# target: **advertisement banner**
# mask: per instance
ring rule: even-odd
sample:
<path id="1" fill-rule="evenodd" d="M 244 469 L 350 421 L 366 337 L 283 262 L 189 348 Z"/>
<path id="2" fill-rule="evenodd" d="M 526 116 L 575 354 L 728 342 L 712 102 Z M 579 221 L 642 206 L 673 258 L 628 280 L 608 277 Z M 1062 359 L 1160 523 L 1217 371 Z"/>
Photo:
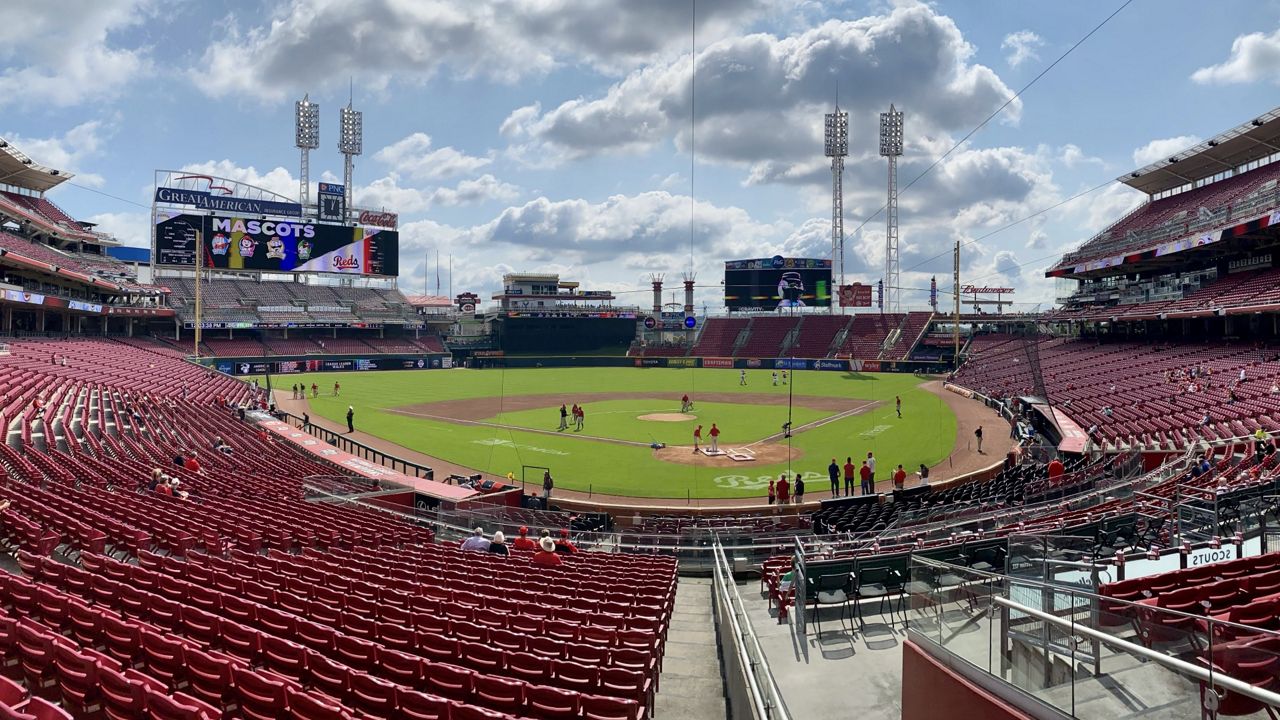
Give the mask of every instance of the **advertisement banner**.
<path id="1" fill-rule="evenodd" d="M 817 370 L 838 371 L 848 371 L 850 368 L 850 363 L 846 360 L 824 359 L 819 359 L 814 361 L 813 368 Z"/>
<path id="2" fill-rule="evenodd" d="M 751 358 L 746 360 L 746 368 L 758 368 L 762 367 L 762 361 L 759 359 Z"/>
<path id="3" fill-rule="evenodd" d="M 103 305 L 75 300 L 69 300 L 67 304 L 68 308 L 72 310 L 77 310 L 96 313 L 101 313 L 103 309 Z"/>
<path id="4" fill-rule="evenodd" d="M 725 261 L 725 306 L 732 309 L 754 308 L 771 310 L 804 307 L 829 307 L 831 303 L 832 283 L 831 259 L 807 258 L 787 258 L 776 256 L 763 259 Z"/>
<path id="5" fill-rule="evenodd" d="M 4 299 L 10 302 L 14 302 L 27 304 L 42 305 L 46 302 L 44 294 L 31 293 L 23 291 L 4 290 Z"/>
<path id="6" fill-rule="evenodd" d="M 203 237 L 203 265 L 208 268 L 276 272 L 324 272 L 387 276 L 398 275 L 398 235 L 396 231 L 353 226 L 323 225 L 295 221 L 245 217 L 176 215 L 158 212 L 156 218 L 156 255 L 158 263 L 191 266 L 195 261 L 194 230 L 200 230 Z"/>
<path id="7" fill-rule="evenodd" d="M 859 283 L 852 283 L 854 284 L 845 285 L 840 288 L 840 307 L 871 307 L 872 303 L 872 286 Z"/>
<path id="8" fill-rule="evenodd" d="M 645 367 L 659 367 L 662 363 L 663 358 L 649 357 L 644 358 L 634 358 L 634 364 L 636 368 Z"/>
<path id="9" fill-rule="evenodd" d="M 207 211 L 236 213 L 250 215 L 277 215 L 297 218 L 302 216 L 302 206 L 297 203 L 242 198 L 213 195 L 208 192 L 159 187 L 155 192 L 155 202 L 188 206 Z"/>
<path id="10" fill-rule="evenodd" d="M 803 370 L 808 369 L 809 365 L 808 360 L 793 358 L 782 358 L 773 360 L 775 369 L 798 370 Z"/>
<path id="11" fill-rule="evenodd" d="M 266 361 L 217 361 L 213 365 L 218 371 L 229 375 L 244 376 L 271 374 L 292 375 L 311 372 L 342 371 L 412 370 L 436 369 L 452 366 L 451 358 L 411 358 L 392 356 L 383 358 L 367 358 L 332 360 L 305 359 Z"/>
<path id="12" fill-rule="evenodd" d="M 697 358 L 689 358 L 679 357 L 677 358 L 668 358 L 667 367 L 678 368 L 692 368 L 697 367 Z"/>
<path id="13" fill-rule="evenodd" d="M 731 358 L 709 357 L 701 358 L 701 366 L 704 368 L 721 368 L 730 369 L 734 367 L 734 360 Z"/>
<path id="14" fill-rule="evenodd" d="M 881 368 L 881 364 L 879 361 L 869 360 L 863 360 L 861 363 L 861 371 L 870 372 L 879 372 Z"/>
<path id="15" fill-rule="evenodd" d="M 371 226 L 390 229 L 396 229 L 398 226 L 398 214 L 389 212 L 365 210 L 360 213 L 358 221 L 361 225 Z"/>

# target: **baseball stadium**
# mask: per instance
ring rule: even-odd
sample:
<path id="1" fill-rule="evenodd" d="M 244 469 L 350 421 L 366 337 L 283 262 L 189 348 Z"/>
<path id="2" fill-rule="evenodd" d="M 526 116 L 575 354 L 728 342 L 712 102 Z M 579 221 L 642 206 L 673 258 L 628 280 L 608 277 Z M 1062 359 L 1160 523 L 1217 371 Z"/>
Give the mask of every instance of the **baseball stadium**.
<path id="1" fill-rule="evenodd" d="M 799 134 L 808 159 L 775 177 L 776 166 L 752 165 L 750 179 L 716 185 L 730 160 L 711 169 L 712 196 L 726 187 L 758 202 L 756 183 L 809 184 L 793 199 L 821 228 L 816 241 L 780 220 L 761 236 L 697 244 L 719 209 L 694 195 L 698 153 L 716 154 L 734 132 L 698 139 L 699 106 L 739 92 L 737 43 L 779 39 L 718 17 L 725 9 L 672 2 L 661 14 L 686 22 L 688 63 L 630 68 L 583 50 L 577 65 L 522 49 L 553 81 L 515 70 L 415 76 L 413 86 L 507 113 L 510 148 L 472 156 L 419 132 L 376 153 L 388 165 L 406 146 L 427 158 L 377 180 L 357 163 L 366 132 L 403 118 L 369 113 L 344 75 L 334 170 L 321 153 L 322 105 L 302 91 L 282 112 L 279 92 L 261 92 L 263 119 L 292 113 L 295 170 L 188 163 L 149 147 L 130 148 L 129 164 L 146 168 L 145 204 L 124 181 L 104 181 L 91 152 L 70 153 L 24 130 L 0 138 L 0 720 L 1002 720 L 1275 717 L 1280 708 L 1280 106 L 1207 129 L 1169 111 L 1171 138 L 1132 153 L 1133 166 L 1047 147 L 1025 160 L 1105 173 L 1102 184 L 984 205 L 979 231 L 961 195 L 928 195 L 946 162 L 984 132 L 1050 133 L 1023 94 L 1110 24 L 1164 9 L 1071 9 L 1091 27 L 1061 45 L 1011 32 L 999 47 L 1042 71 L 995 102 L 936 127 L 920 68 L 862 36 L 875 61 L 852 75 L 895 72 L 882 108 L 835 95 Z M 512 161 L 542 182 L 600 163 L 565 144 L 571 132 L 536 135 L 575 111 L 574 123 L 621 122 L 621 104 L 598 118 L 580 98 L 542 110 L 541 82 L 563 81 L 600 72 L 615 99 L 643 82 L 657 98 L 659 68 L 687 90 L 651 102 L 690 121 L 668 138 L 689 175 L 654 174 L 654 188 L 688 179 L 677 243 L 659 234 L 607 238 L 646 256 L 568 260 L 557 224 L 517 218 L 552 203 L 545 197 L 464 231 L 463 188 L 437 188 L 428 202 L 407 184 L 468 165 L 472 174 Z M 966 63 L 974 51 L 960 31 L 982 23 L 901 2 L 881 15 L 830 17 L 776 45 L 825 46 L 820 34 L 932 21 Z M 284 2 L 269 26 L 246 25 L 235 37 L 249 47 L 296 26 L 360 47 L 364 26 L 323 3 Z M 520 31 L 566 52 L 542 34 L 617 13 L 630 19 L 615 40 L 639 57 L 647 7 L 567 8 L 521 20 Z M 190 138 L 273 162 L 289 127 Z M 447 3 L 451 34 L 532 10 Z M 379 72 L 388 48 L 349 69 L 375 79 L 370 102 L 385 110 L 409 87 Z M 1034 270 L 987 241 L 1012 228 L 1052 255 Z M 237 56 L 237 92 L 285 72 L 280 57 Z M 536 253 L 469 266 L 467 244 L 496 258 L 530 231 Z M 144 238 L 121 237 L 106 201 L 144 218 Z M 1236 81 L 1245 60 L 1194 70 L 1193 82 Z M 786 95 L 805 73 L 796 64 L 757 88 Z M 12 122 L 52 122 L 15 93 Z M 408 33 L 432 13 L 385 5 Z M 491 174 L 466 186 L 516 197 Z M 1239 35 L 1232 52 L 1244 58 L 1263 33 Z M 200 82 L 214 85 L 218 54 L 206 54 Z M 443 292 L 439 245 L 455 248 Z M 1106 215 L 1085 232 L 1061 217 Z M 126 27 L 160 31 L 161 19 L 138 16 Z M 953 228 L 931 231 L 937 207 Z"/>

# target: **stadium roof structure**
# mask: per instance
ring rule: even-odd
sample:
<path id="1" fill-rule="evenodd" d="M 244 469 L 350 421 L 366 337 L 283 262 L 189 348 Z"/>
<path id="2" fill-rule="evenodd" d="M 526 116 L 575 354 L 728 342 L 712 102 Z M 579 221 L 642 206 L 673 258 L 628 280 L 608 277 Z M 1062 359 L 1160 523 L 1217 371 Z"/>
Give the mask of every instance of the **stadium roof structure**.
<path id="1" fill-rule="evenodd" d="M 36 192 L 43 193 L 71 178 L 72 174 L 38 164 L 3 138 L 0 138 L 0 183 L 18 187 Z"/>
<path id="2" fill-rule="evenodd" d="M 1122 183 L 1149 195 L 1153 195 L 1198 181 L 1280 153 L 1280 108 L 1276 108 L 1260 116 L 1205 141 L 1117 178 Z"/>

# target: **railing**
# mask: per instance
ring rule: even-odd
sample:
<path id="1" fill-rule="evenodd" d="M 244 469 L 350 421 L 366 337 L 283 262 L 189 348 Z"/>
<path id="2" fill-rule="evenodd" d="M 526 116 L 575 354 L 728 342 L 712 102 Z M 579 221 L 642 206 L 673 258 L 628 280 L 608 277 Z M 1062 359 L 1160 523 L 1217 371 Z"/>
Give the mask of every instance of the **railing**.
<path id="1" fill-rule="evenodd" d="M 1046 716 L 1049 709 L 1077 718 L 1116 718 L 1118 710 L 1163 717 L 1209 718 L 1218 711 L 1235 716 L 1280 706 L 1280 694 L 1248 682 L 1242 675 L 1258 680 L 1272 677 L 1280 666 L 1280 633 L 1102 596 L 1075 583 L 1092 572 L 1087 563 L 1057 562 L 1059 569 L 1049 582 L 999 575 L 914 556 L 910 563 L 907 608 L 910 638 L 931 653 L 956 659 L 949 666 L 1033 715 Z M 1137 705 L 1121 706 L 1099 701 L 1119 686 Z"/>
<path id="2" fill-rule="evenodd" d="M 308 424 L 300 417 L 288 412 L 278 410 L 276 414 L 293 426 L 303 430 L 336 447 L 341 450 L 405 474 L 434 480 L 434 472 L 432 468 L 386 453 L 339 433 L 314 424 Z"/>
<path id="3" fill-rule="evenodd" d="M 1129 253 L 1135 250 L 1148 249 L 1165 241 L 1193 235 L 1209 230 L 1220 229 L 1230 224 L 1250 219 L 1280 204 L 1280 185 L 1276 188 L 1259 194 L 1250 199 L 1214 210 L 1206 217 L 1201 217 L 1198 213 L 1188 212 L 1189 221 L 1177 222 L 1134 232 L 1121 237 L 1099 241 L 1102 234 L 1085 242 L 1078 248 L 1066 254 L 1054 267 L 1068 266 L 1101 258 L 1111 254 Z M 1136 208 L 1134 213 L 1147 206 L 1145 204 Z"/>
<path id="4" fill-rule="evenodd" d="M 712 549 L 715 562 L 713 580 L 713 597 L 716 613 L 716 627 L 721 646 L 729 717 L 735 720 L 789 720 L 790 717 L 738 590 L 732 567 L 718 540 Z"/>

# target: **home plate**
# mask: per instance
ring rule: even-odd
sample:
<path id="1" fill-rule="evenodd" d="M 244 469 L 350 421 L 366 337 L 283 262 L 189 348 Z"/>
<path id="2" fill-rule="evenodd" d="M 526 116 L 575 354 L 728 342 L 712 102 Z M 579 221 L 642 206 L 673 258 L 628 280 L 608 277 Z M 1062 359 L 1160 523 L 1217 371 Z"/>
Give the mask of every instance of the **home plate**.
<path id="1" fill-rule="evenodd" d="M 711 450 L 710 447 L 703 447 L 699 449 L 701 453 L 709 457 L 714 457 L 725 456 L 730 454 L 722 450 Z"/>

